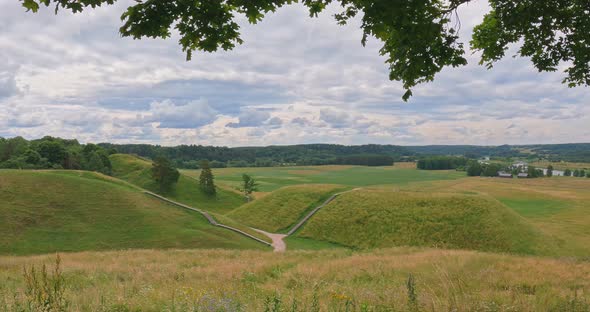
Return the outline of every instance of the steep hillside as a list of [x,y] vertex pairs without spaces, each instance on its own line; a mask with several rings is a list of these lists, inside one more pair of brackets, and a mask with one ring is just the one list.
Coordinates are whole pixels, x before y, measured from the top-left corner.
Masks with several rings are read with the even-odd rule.
[[327,199],[334,193],[342,189],[342,186],[332,185],[299,185],[284,187],[261,198],[242,206],[227,215],[237,221],[262,230],[272,232],[285,232],[307,213]]
[[35,254],[65,251],[104,250],[136,248],[250,248],[261,249],[262,245],[229,231],[209,225],[202,216],[163,203],[144,194],[133,186],[119,180],[93,173],[73,171],[40,171],[0,170],[0,254]]
[[[223,214],[228,212],[245,203],[242,196],[234,192],[218,188],[216,196],[212,197],[205,194],[199,190],[198,181],[185,175],[181,175],[179,181],[171,191],[163,195],[176,201],[202,209]],[[158,193],[159,189],[151,178],[151,163],[147,161],[132,155],[122,154],[116,154],[110,156],[113,169],[113,176],[124,180],[145,189]]]
[[495,200],[479,195],[474,196],[454,194],[429,194],[417,192],[396,192],[389,190],[362,190],[343,194],[330,204],[321,210],[297,233],[298,237],[327,241],[338,244],[358,248],[377,248],[399,246],[428,246],[444,248],[453,248],[531,254],[549,254],[555,251],[555,241],[538,231],[524,219],[510,209]]

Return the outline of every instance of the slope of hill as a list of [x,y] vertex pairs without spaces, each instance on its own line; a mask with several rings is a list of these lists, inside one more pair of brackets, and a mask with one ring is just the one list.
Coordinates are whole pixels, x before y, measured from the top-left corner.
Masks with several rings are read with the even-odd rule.
[[[212,197],[205,194],[199,190],[198,181],[190,177],[181,174],[178,182],[171,191],[163,195],[179,202],[205,210],[223,214],[228,212],[245,203],[242,196],[234,192],[218,188],[216,196]],[[159,193],[159,189],[155,183],[151,178],[151,163],[147,161],[132,155],[122,154],[115,154],[110,156],[113,169],[113,176],[121,179],[145,189]]]
[[35,254],[65,251],[102,250],[137,248],[248,248],[261,249],[262,245],[233,232],[212,226],[200,215],[182,210],[147,196],[133,186],[125,182],[95,173],[74,171],[40,171],[0,170],[0,254]]
[[276,233],[281,232],[285,232],[307,213],[327,199],[334,193],[342,189],[342,186],[334,185],[298,185],[292,186],[284,187],[267,195],[262,198],[249,203],[240,207],[228,214],[228,217],[245,224],[266,231]]
[[481,195],[439,194],[431,194],[415,192],[396,192],[388,190],[363,190],[343,194],[316,214],[296,235],[300,237],[326,241],[356,248],[378,248],[398,246],[426,246],[530,254],[549,254],[555,249],[555,241],[538,231],[524,219],[510,209],[498,202]]

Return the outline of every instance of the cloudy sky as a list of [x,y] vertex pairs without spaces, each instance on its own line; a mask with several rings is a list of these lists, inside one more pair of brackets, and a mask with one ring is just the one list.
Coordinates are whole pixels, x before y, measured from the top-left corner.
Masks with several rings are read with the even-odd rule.
[[[115,5],[75,15],[62,11],[56,17],[50,9],[42,9],[38,14],[26,13],[17,0],[0,0],[0,137],[38,138],[47,135],[76,138],[83,142],[152,143],[165,145],[194,144],[234,146],[312,143],[363,144],[368,143],[411,145],[434,144],[473,144],[486,145],[544,143],[588,142],[590,137],[590,87],[569,89],[561,83],[562,73],[538,73],[526,59],[507,58],[488,71],[477,64],[478,55],[469,53],[469,65],[459,69],[448,69],[438,75],[435,82],[417,87],[409,103],[402,102],[403,90],[400,83],[388,81],[388,69],[378,52],[379,42],[373,41],[363,48],[360,43],[361,35],[358,23],[338,27],[332,18],[335,6],[315,19],[310,19],[305,9],[298,5],[283,8],[257,25],[241,24],[244,44],[232,51],[210,54],[198,53],[187,63],[175,38],[167,40],[131,40],[119,36],[120,14],[131,1],[121,0]],[[468,41],[472,27],[480,21],[487,8],[485,0],[478,0],[460,10],[461,36]]]

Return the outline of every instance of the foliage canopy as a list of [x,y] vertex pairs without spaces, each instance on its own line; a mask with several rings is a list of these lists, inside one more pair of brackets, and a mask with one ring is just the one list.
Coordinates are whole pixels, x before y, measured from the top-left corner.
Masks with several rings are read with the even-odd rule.
[[[457,9],[473,0],[262,0],[223,0],[217,1],[195,0],[137,0],[135,4],[127,8],[121,17],[123,24],[120,29],[122,36],[135,38],[169,38],[174,29],[180,34],[179,42],[189,61],[194,51],[214,52],[221,49],[230,50],[243,42],[240,36],[240,27],[236,20],[236,15],[245,15],[250,23],[255,24],[263,19],[266,14],[274,12],[281,7],[299,2],[307,7],[311,17],[315,17],[331,3],[338,3],[342,9],[335,15],[336,23],[343,25],[359,15],[363,34],[361,42],[364,46],[370,36],[384,43],[378,53],[385,56],[390,72],[388,77],[392,80],[402,81],[406,92],[402,99],[407,100],[412,94],[411,88],[418,84],[430,81],[444,68],[466,65],[465,48],[458,35],[461,23],[457,15]],[[557,71],[560,65],[566,65],[564,82],[569,86],[590,85],[590,11],[587,0],[489,0],[491,10],[480,25],[476,26],[470,43],[472,50],[482,52],[480,63],[490,68],[494,62],[502,59],[511,44],[521,45],[516,55],[523,57],[530,57],[533,64],[539,71]],[[34,12],[42,5],[65,9],[78,13],[87,8],[113,4],[117,0],[20,0],[25,8]]]

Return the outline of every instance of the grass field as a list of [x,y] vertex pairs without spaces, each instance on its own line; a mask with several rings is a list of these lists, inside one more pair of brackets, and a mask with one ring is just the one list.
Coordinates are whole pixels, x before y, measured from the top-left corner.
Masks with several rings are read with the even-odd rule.
[[[251,174],[260,184],[260,191],[269,192],[285,186],[304,184],[337,184],[352,187],[379,185],[398,185],[416,182],[458,179],[465,176],[465,172],[449,171],[435,171],[417,170],[403,166],[377,167],[349,166],[312,166],[308,167],[284,167],[262,168],[228,168],[212,169],[217,182],[233,187],[238,187],[243,173]],[[182,170],[183,174],[197,178],[200,174],[200,170]]]
[[[209,196],[203,193],[199,190],[198,181],[186,175],[181,175],[178,182],[171,191],[161,194],[176,201],[195,207],[220,214],[224,214],[245,203],[244,197],[234,191],[218,188],[216,196]],[[111,155],[111,161],[113,165],[113,176],[124,180],[140,187],[160,194],[159,189],[151,177],[151,163],[131,155],[119,154]]]
[[0,219],[2,223],[0,230],[0,253],[17,255],[49,253],[60,251],[108,250],[134,248],[246,248],[263,249],[262,245],[230,231],[212,226],[199,214],[193,213],[165,204],[142,193],[137,188],[119,180],[93,173],[73,171],[34,171],[0,170]]
[[281,188],[262,198],[246,204],[231,212],[228,216],[235,220],[245,224],[268,232],[277,233],[286,233],[296,222],[302,218],[309,212],[329,198],[332,194],[343,190],[342,186],[332,185],[298,185]]
[[513,211],[496,201],[477,195],[466,195],[442,193],[401,192],[384,189],[364,189],[343,194],[316,214],[296,235],[300,237],[330,242],[355,248],[379,248],[399,246],[423,246],[445,248],[453,248],[529,254],[547,254],[556,246],[551,238],[544,235]]
[[[89,252],[62,255],[63,276],[66,287],[64,297],[69,303],[68,311],[513,311],[588,311],[590,295],[590,264],[585,262],[460,251],[406,248],[361,252],[341,250],[302,252],[290,252],[279,254],[255,251],[226,251],[216,250]],[[54,255],[31,257],[0,257],[0,310],[10,311],[14,301],[26,302],[24,293],[23,267],[54,263]],[[407,283],[410,273],[414,278],[415,301],[410,300]],[[294,300],[298,308],[293,309]]]

